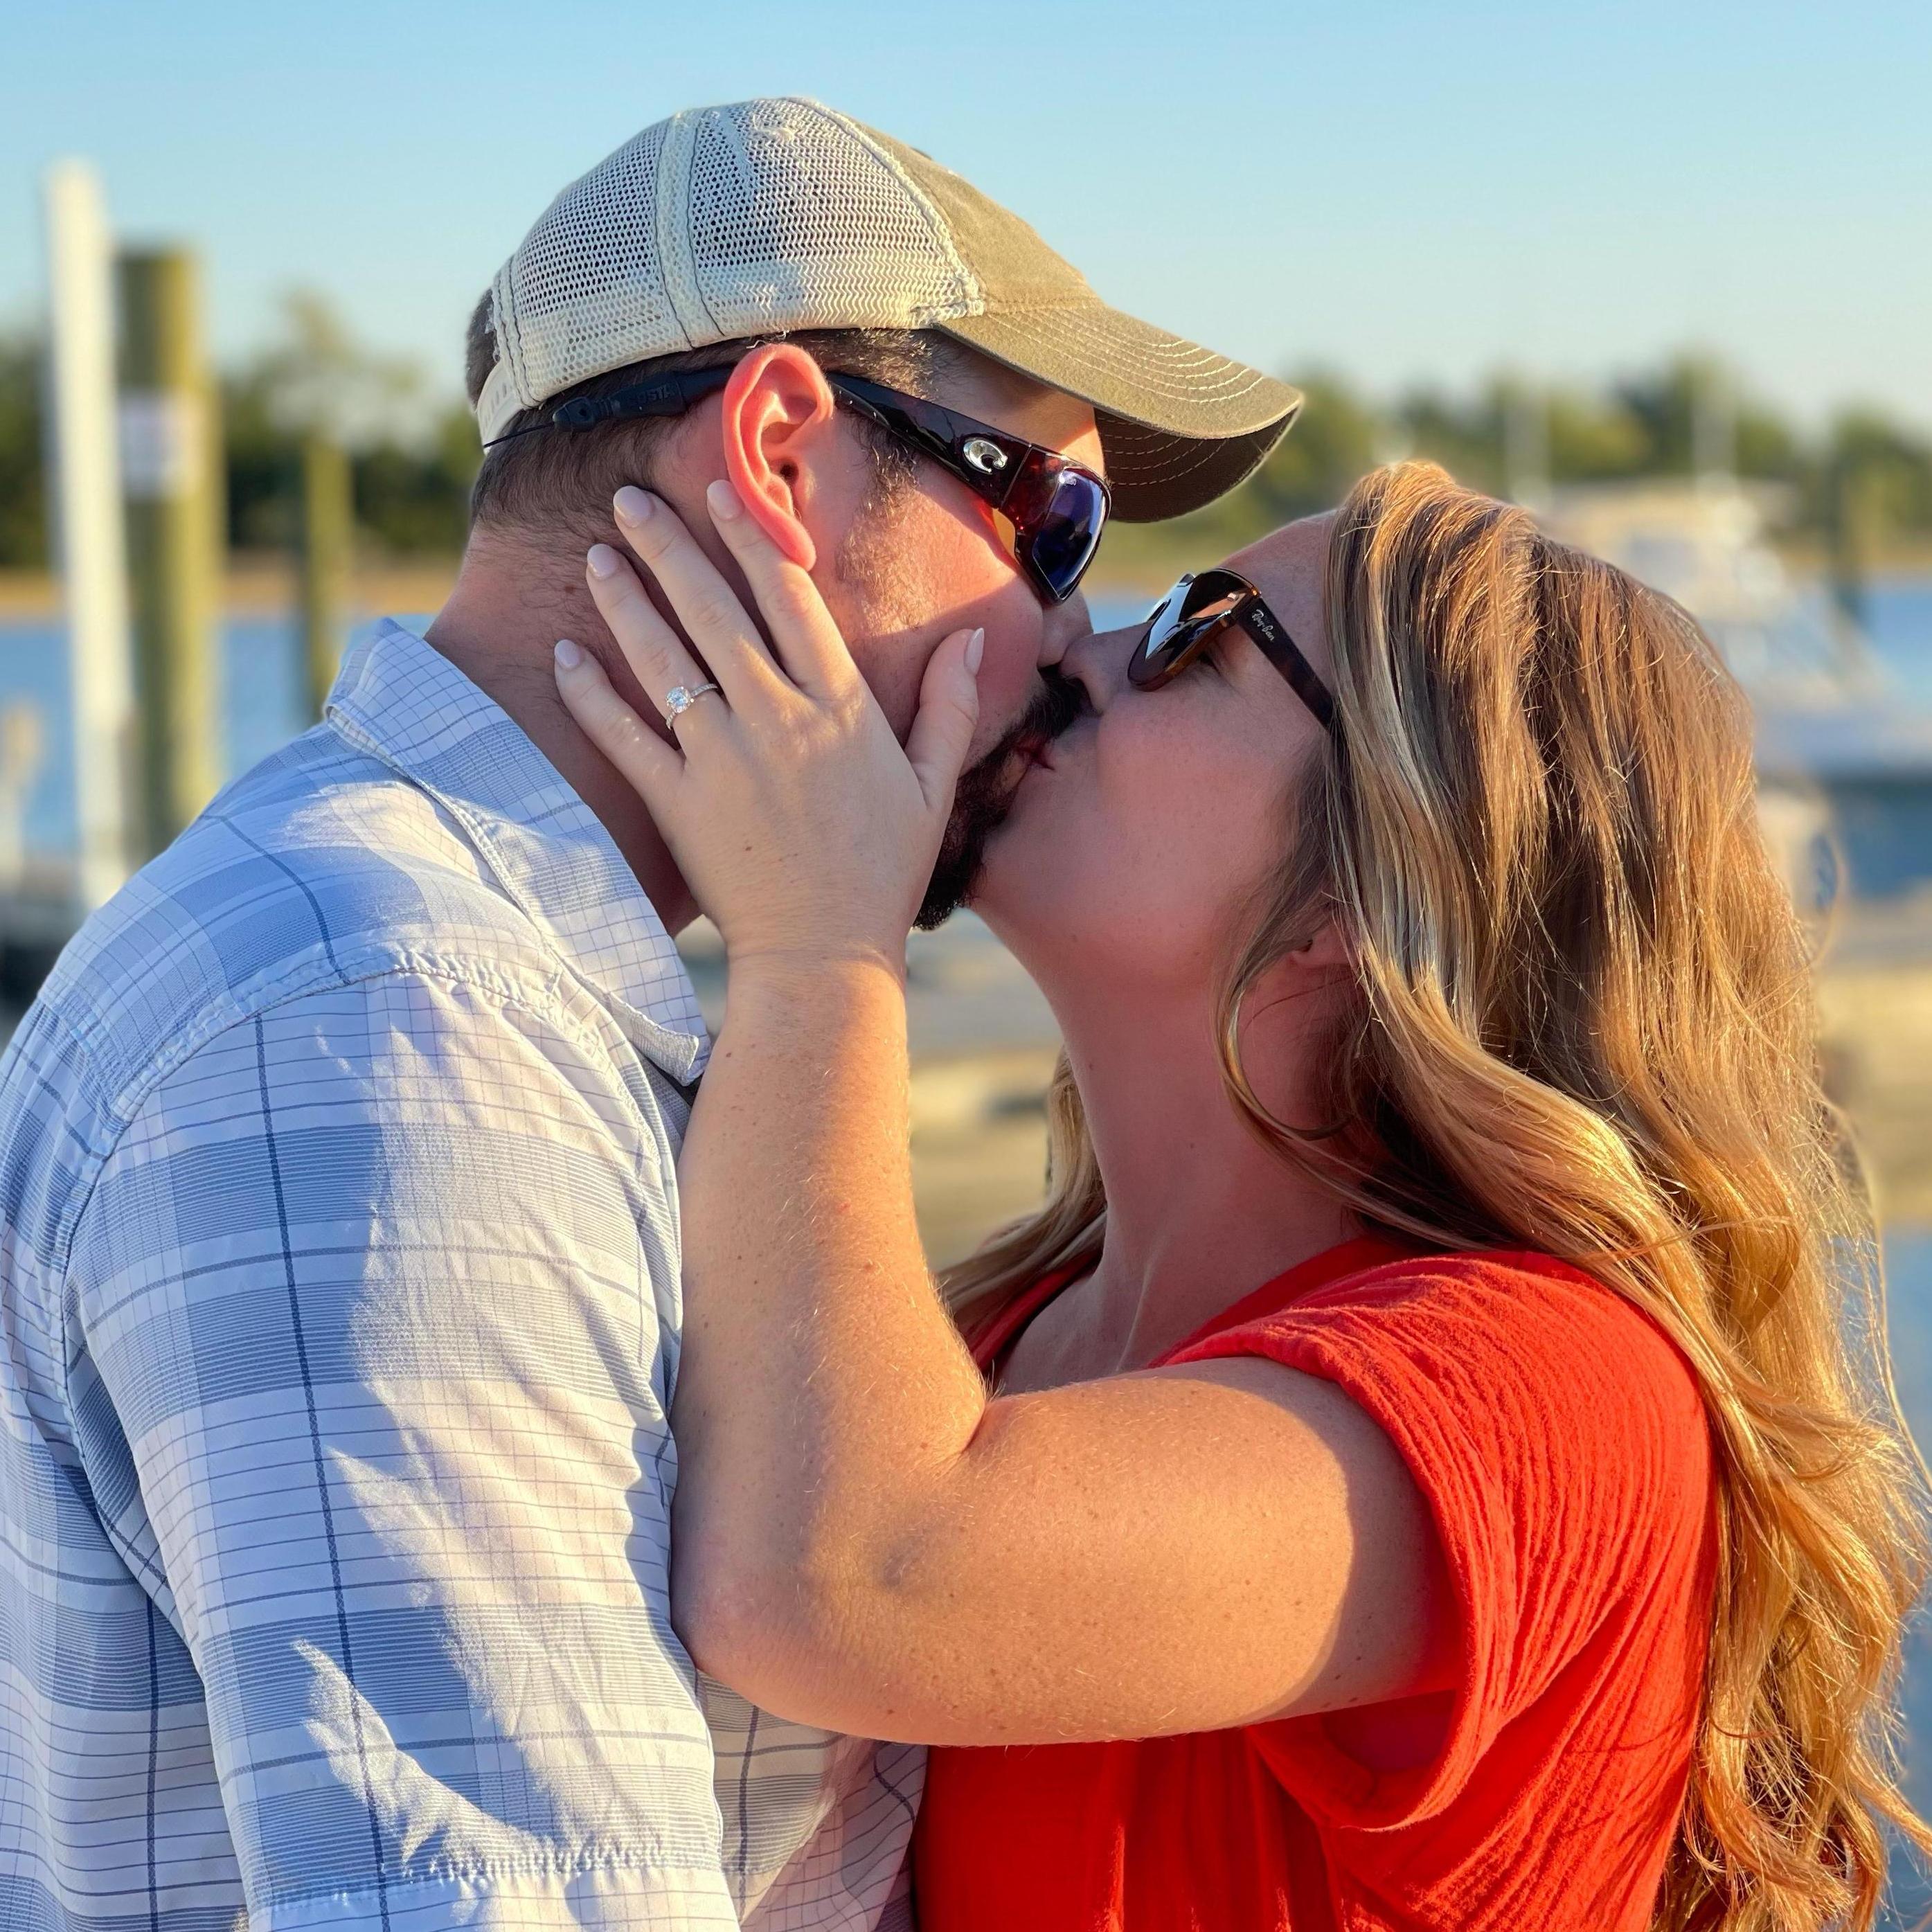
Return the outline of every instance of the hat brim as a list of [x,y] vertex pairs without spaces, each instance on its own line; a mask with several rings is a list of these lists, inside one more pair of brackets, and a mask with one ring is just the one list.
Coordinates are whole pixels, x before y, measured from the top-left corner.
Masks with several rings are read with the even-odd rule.
[[1294,387],[1097,302],[1000,310],[938,321],[934,326],[1021,374],[1088,402],[1095,409],[1116,518],[1124,522],[1156,522],[1213,502],[1252,474],[1292,424],[1304,399]]

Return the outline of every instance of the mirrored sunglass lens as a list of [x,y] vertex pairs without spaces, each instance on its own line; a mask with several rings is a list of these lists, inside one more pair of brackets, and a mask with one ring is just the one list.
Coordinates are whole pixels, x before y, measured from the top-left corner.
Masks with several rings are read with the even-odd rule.
[[1156,621],[1145,634],[1130,664],[1130,680],[1139,686],[1163,682],[1177,664],[1186,654],[1198,632],[1196,626],[1174,620],[1171,615],[1165,625]]
[[1189,585],[1178,615],[1180,620],[1190,622],[1210,616],[1221,615],[1231,609],[1243,595],[1241,590],[1216,573],[1201,577]]
[[1148,635],[1156,644],[1163,639],[1179,620],[1179,614],[1191,588],[1191,579],[1185,578],[1178,583],[1153,608],[1148,616]]
[[1073,472],[1063,472],[1056,481],[1053,495],[1033,538],[1033,555],[1036,566],[1061,596],[1070,594],[1092,560],[1105,521],[1105,498],[1092,479]]

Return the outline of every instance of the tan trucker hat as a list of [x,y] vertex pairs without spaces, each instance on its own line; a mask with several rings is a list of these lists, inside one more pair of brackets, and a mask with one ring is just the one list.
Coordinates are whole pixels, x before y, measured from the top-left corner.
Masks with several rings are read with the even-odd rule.
[[922,154],[813,100],[779,97],[687,111],[649,127],[558,195],[496,277],[490,296],[498,359],[476,404],[483,440],[500,435],[517,414],[605,370],[714,344],[801,329],[939,330],[1032,378],[1085,400],[1096,410],[1117,517],[1142,522],[1166,518],[1214,500],[1250,475],[1290,426],[1302,399],[1291,386],[1112,309],[1024,222]]

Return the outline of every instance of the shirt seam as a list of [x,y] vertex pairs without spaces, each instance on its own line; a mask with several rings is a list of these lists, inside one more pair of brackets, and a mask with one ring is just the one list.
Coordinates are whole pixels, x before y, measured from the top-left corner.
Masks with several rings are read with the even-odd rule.
[[608,1873],[670,1876],[685,1874],[719,1879],[721,1893],[728,1896],[722,1867],[670,1864],[640,1855],[616,1850],[550,1856],[533,1855],[509,1858],[492,1857],[475,1862],[443,1862],[418,1875],[407,1876],[382,1886],[340,1887],[296,1893],[277,1899],[268,1906],[266,1915],[272,1923],[280,1913],[304,1912],[315,1906],[378,1898],[393,1899],[398,1893],[482,1882],[493,1884],[506,1879],[569,1880]]
[[[114,1096],[107,1109],[114,1127],[105,1144],[89,1149],[90,1172],[74,1189],[76,1202],[56,1246],[56,1273],[64,1277],[70,1264],[74,1234],[89,1204],[100,1172],[158,1086],[220,1035],[248,1024],[278,1007],[318,992],[348,990],[389,979],[419,978],[475,989],[506,1008],[552,1024],[576,1046],[593,1055],[609,1072],[644,1138],[654,1145],[657,1139],[628,1090],[608,1044],[573,1018],[566,1002],[556,998],[560,976],[554,968],[535,994],[520,991],[495,967],[483,962],[386,946],[368,954],[366,970],[330,962],[262,990],[266,996],[236,1007],[218,1007],[171,1039]],[[69,1028],[91,1058],[94,1050],[77,1028]]]

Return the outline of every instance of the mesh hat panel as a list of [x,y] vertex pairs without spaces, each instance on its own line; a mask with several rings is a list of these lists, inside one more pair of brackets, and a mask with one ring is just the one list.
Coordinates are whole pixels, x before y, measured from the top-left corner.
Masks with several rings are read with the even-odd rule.
[[660,123],[645,130],[556,196],[500,274],[494,290],[496,338],[514,382],[517,406],[527,407],[596,374],[638,358],[632,346],[640,339],[664,344],[646,352],[659,355],[688,347],[666,289],[658,244],[657,197],[661,160],[670,123]]
[[962,256],[970,262],[998,262],[998,272],[984,277],[985,307],[993,310],[1085,304],[1100,307],[1100,298],[1082,275],[1049,246],[1029,224],[982,193],[970,183],[924,154],[884,135],[874,136],[920,188],[944,221]]
[[778,328],[863,327],[916,328],[970,307],[975,292],[944,231],[904,179],[843,121],[788,101],[753,101],[736,110],[712,111],[698,118],[692,149],[688,198],[689,239],[698,315],[686,316],[686,332],[722,341]]

